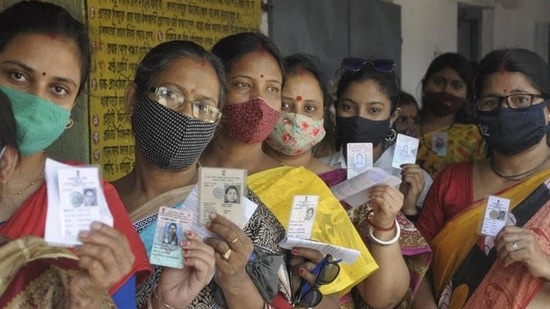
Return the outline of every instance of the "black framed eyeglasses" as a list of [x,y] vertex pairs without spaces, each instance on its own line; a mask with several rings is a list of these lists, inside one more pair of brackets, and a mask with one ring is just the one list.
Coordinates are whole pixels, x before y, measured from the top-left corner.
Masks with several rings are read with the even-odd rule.
[[319,289],[320,286],[328,284],[334,281],[337,277],[340,271],[340,267],[338,264],[342,259],[333,260],[331,255],[327,254],[315,267],[311,273],[317,276],[313,286],[309,284],[306,280],[302,279],[302,282],[293,299],[294,306],[309,308],[317,306],[321,301],[323,296]]
[[497,96],[491,95],[480,97],[475,100],[475,104],[478,111],[484,112],[488,112],[496,110],[500,107],[503,101],[505,102],[508,108],[518,110],[525,109],[531,107],[534,101],[539,98],[546,99],[549,97],[541,94],[522,94],[513,94],[505,96]]

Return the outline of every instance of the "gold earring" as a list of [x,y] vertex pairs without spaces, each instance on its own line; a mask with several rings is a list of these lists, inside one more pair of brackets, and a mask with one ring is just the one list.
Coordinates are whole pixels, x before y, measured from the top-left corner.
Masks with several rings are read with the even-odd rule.
[[72,127],[74,123],[74,122],[70,117],[65,126],[65,129],[69,129],[72,128]]

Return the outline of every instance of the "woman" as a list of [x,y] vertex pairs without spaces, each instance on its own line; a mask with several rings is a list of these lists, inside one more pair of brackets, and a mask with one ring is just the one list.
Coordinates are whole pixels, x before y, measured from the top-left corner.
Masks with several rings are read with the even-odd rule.
[[[522,49],[503,49],[491,52],[481,62],[475,88],[476,121],[484,139],[493,151],[491,158],[476,162],[453,164],[440,173],[425,202],[418,226],[434,250],[433,279],[433,292],[424,284],[423,295],[418,295],[418,308],[436,308],[436,303],[449,308],[545,308],[550,297],[548,282],[548,262],[550,258],[549,228],[550,196],[549,188],[550,168],[550,148],[547,137],[549,119],[550,75],[547,64],[535,53]],[[509,226],[504,227],[495,237],[478,235],[478,228],[482,223],[489,196],[510,199]]]
[[225,195],[224,200],[225,203],[238,203],[239,201],[239,190],[234,186],[228,186],[225,191]]
[[[325,81],[316,58],[303,54],[296,54],[285,58],[286,82],[282,92],[282,113],[274,130],[266,141],[264,151],[286,164],[296,166],[304,166],[321,176],[330,187],[346,180],[346,169],[337,169],[325,164],[313,156],[312,148],[318,144],[323,136],[323,122],[330,121],[328,114],[329,97]],[[426,253],[428,259],[424,259],[424,272],[429,262],[429,248],[426,243],[421,244],[422,238],[410,223],[399,212],[402,203],[393,208],[395,212],[388,214],[394,221],[397,215],[402,231],[406,236],[401,238],[403,242],[388,246],[379,246],[368,240],[369,225],[367,221],[356,218],[351,219],[361,227],[362,237],[380,266],[380,270],[366,279],[357,286],[355,290],[362,298],[356,297],[356,308],[360,308],[367,303],[374,307],[393,307],[404,298],[409,277],[409,272],[406,268],[405,262],[410,263],[411,281],[411,289],[416,289],[415,282],[424,275],[422,269],[413,266],[423,266],[413,262],[422,260],[419,257]],[[392,231],[373,231],[376,238],[390,240],[396,232]],[[341,308],[349,308],[351,299],[347,296],[340,299]],[[380,186],[380,190],[387,190],[388,194],[402,196],[400,192],[392,188]],[[405,241],[416,239],[414,246]],[[407,257],[404,262],[403,255]],[[392,199],[387,199],[388,204]],[[399,250],[400,245],[404,250]]]
[[486,146],[475,125],[469,123],[468,106],[471,102],[474,73],[471,63],[458,53],[446,53],[434,58],[422,80],[422,106],[419,119],[419,131],[420,145],[418,155],[418,164],[434,178],[447,165],[453,163],[473,161],[485,158],[487,154]]
[[[68,121],[72,109],[89,73],[90,59],[87,31],[84,25],[75,19],[64,9],[57,5],[35,1],[17,3],[0,13],[0,86],[10,99],[17,124],[17,139],[21,160],[7,183],[3,186],[0,201],[0,234],[13,239],[31,235],[44,238],[47,207],[47,192],[43,171],[47,156],[43,150],[59,137]],[[83,243],[74,253],[79,260],[78,264],[73,260],[74,275],[68,286],[68,306],[99,307],[108,292],[117,307],[135,306],[135,294],[136,274],[138,280],[150,270],[143,246],[134,230],[122,204],[112,186],[104,181],[103,186],[109,207],[114,219],[114,228],[97,222],[92,223],[90,231],[80,233],[79,238]],[[11,294],[2,300],[2,305],[15,299],[16,295]],[[22,286],[20,292],[24,295],[26,286]]]
[[[289,208],[295,195],[314,194],[320,196],[315,223],[313,227],[312,238],[320,241],[332,243],[361,251],[361,257],[352,265],[340,264],[341,271],[335,281],[320,288],[324,295],[328,294],[316,308],[332,308],[338,305],[336,293],[349,288],[369,274],[375,267],[372,258],[356,233],[346,234],[342,231],[330,232],[332,229],[322,227],[321,221],[326,220],[327,227],[333,224],[352,225],[346,215],[341,209],[338,202],[316,176],[304,169],[296,169],[285,166],[262,151],[262,143],[273,129],[279,117],[284,73],[282,58],[276,46],[264,35],[257,33],[241,33],[221,39],[213,48],[213,52],[221,58],[225,66],[229,86],[218,133],[201,157],[201,164],[208,166],[226,167],[247,169],[248,175],[249,194],[257,195],[274,214],[281,223],[286,224],[289,220],[290,213]],[[272,304],[277,308],[288,308],[301,279],[305,279],[311,284],[315,284],[315,277],[311,272],[324,257],[319,251],[305,248],[293,248],[290,262],[295,276],[289,286],[287,276],[280,273],[281,291]],[[278,243],[284,236],[284,230],[280,230],[280,234],[271,236],[271,242]]]
[[336,115],[336,131],[338,138],[338,151],[329,157],[321,158],[333,167],[346,168],[346,147],[348,143],[372,143],[373,149],[373,166],[382,168],[391,174],[402,179],[400,190],[405,196],[402,212],[414,220],[432,182],[431,178],[418,164],[403,164],[400,169],[391,167],[395,151],[395,141],[396,133],[391,127],[401,112],[397,105],[399,97],[399,87],[393,61],[386,59],[377,59],[373,60],[349,57],[343,60],[342,67],[344,71],[338,83],[335,105]]
[[[187,41],[172,41],[162,43],[150,50],[138,66],[134,80],[126,89],[125,98],[126,109],[131,116],[132,127],[136,141],[136,163],[132,172],[114,183],[149,253],[152,249],[155,229],[160,205],[180,208],[198,180],[198,158],[214,134],[220,114],[219,108],[224,96],[225,80],[222,64],[219,59],[195,43]],[[152,276],[138,288],[138,305],[142,307],[149,303],[158,308],[174,307],[182,308],[190,304],[194,307],[219,306],[215,294],[219,286],[228,304],[236,301],[229,292],[233,289],[248,290],[255,289],[250,280],[244,280],[242,273],[230,273],[231,265],[221,258],[227,250],[223,245],[234,240],[241,240],[232,244],[233,252],[231,260],[252,247],[246,235],[222,216],[218,216],[209,228],[221,238],[204,241],[193,231],[186,231],[186,241],[180,242],[184,259],[184,269],[178,269],[155,266]],[[212,276],[215,265],[217,269],[213,284],[206,286]],[[232,275],[239,278],[240,282],[232,279]]]

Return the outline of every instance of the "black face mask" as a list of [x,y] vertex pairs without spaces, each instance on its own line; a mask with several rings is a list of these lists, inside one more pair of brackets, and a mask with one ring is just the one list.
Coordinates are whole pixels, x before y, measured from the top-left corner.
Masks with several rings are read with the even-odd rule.
[[542,103],[537,104],[525,109],[517,110],[506,108],[500,108],[494,111],[488,112],[477,112],[477,120],[480,133],[489,146],[497,152],[507,155],[513,155],[522,152],[539,143],[548,131],[548,127],[543,110],[550,101],[546,101]]
[[390,119],[378,121],[366,119],[359,116],[349,117],[338,117],[337,115],[336,120],[337,134],[340,145],[344,146],[348,143],[372,143],[374,147],[378,146],[385,138],[387,136],[390,129]]
[[144,93],[136,102],[134,110],[131,116],[131,121],[137,145],[145,155],[150,162],[163,169],[174,171],[185,169],[197,162],[200,156],[214,135],[217,124],[204,122],[179,113],[164,106],[150,98]]

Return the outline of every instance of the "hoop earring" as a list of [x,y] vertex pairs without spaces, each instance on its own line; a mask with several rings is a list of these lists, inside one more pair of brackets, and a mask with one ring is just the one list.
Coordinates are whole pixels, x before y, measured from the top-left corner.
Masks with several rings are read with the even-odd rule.
[[393,142],[396,138],[397,134],[395,130],[392,128],[390,128],[390,132],[388,134],[385,138],[386,141],[389,142]]
[[72,128],[73,124],[74,126],[74,122],[70,117],[65,126],[65,129],[69,129]]

